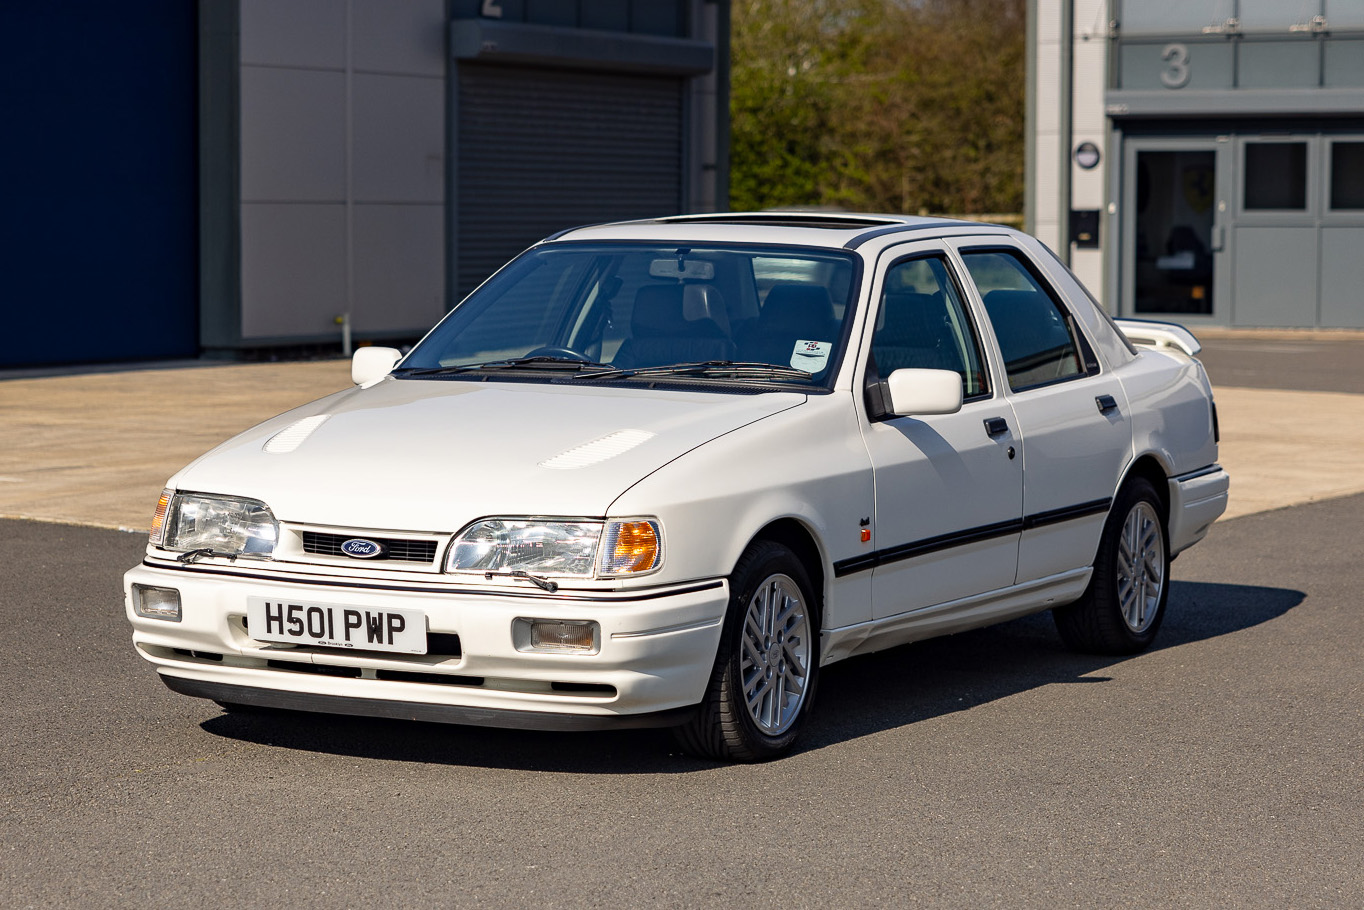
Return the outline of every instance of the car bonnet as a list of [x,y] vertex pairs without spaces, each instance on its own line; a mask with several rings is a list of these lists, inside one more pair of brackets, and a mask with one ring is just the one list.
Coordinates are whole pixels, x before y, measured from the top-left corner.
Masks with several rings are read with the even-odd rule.
[[477,518],[491,516],[600,516],[629,486],[692,449],[719,436],[805,401],[803,392],[733,394],[629,386],[574,386],[538,383],[388,379],[371,388],[349,390],[272,419],[220,445],[171,479],[177,489],[251,497],[264,501],[282,521],[389,530],[452,531]]

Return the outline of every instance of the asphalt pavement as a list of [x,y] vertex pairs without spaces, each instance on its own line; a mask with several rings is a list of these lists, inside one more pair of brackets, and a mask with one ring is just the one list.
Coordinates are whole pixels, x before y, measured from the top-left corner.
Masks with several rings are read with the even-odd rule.
[[1364,896],[1364,669],[1361,665],[1364,498],[1355,496],[1226,521],[1175,563],[1169,613],[1154,651],[1124,660],[1067,653],[1045,615],[843,662],[827,669],[811,726],[794,756],[758,766],[717,766],[680,755],[665,731],[550,734],[313,716],[239,716],[168,691],[133,652],[119,602],[119,574],[141,557],[141,535],[39,522],[0,521],[7,570],[0,579],[0,617],[11,655],[0,666],[0,751],[7,765],[0,793],[0,890],[6,907],[719,907],[937,906],[942,907],[1351,907]]

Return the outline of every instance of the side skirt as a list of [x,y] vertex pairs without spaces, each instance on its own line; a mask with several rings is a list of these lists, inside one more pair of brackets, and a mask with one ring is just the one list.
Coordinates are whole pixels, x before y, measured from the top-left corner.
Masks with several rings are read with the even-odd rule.
[[1084,567],[1033,581],[868,622],[824,631],[821,640],[822,666],[845,658],[878,651],[919,640],[970,630],[1070,603],[1082,595],[1092,573],[1092,567]]

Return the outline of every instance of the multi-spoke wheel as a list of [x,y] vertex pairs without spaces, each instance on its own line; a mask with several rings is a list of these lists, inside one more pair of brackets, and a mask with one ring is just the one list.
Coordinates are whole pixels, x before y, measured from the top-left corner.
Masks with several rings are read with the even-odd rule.
[[744,702],[750,716],[763,733],[774,736],[783,733],[798,719],[805,700],[810,672],[811,637],[808,630],[808,607],[797,583],[787,574],[775,574],[765,579],[750,599],[744,617],[739,664]]
[[715,665],[705,698],[692,721],[676,729],[680,743],[691,753],[722,760],[755,761],[779,756],[793,745],[812,697],[818,669],[818,613],[806,570],[789,548],[770,541],[757,541],[744,553],[731,577],[731,600]]
[[1160,500],[1150,481],[1135,477],[1121,490],[1108,517],[1097,552],[1093,574],[1084,595],[1074,603],[1052,611],[1059,631],[1068,645],[1078,650],[1103,653],[1134,653],[1149,647],[1161,622],[1168,593],[1169,554]]

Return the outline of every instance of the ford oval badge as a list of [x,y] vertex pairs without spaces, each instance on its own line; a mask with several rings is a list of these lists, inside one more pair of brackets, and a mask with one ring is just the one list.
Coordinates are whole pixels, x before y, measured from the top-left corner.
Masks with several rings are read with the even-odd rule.
[[356,558],[372,558],[380,556],[385,552],[382,545],[374,541],[361,538],[346,539],[341,545],[341,552],[348,556]]

